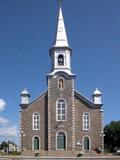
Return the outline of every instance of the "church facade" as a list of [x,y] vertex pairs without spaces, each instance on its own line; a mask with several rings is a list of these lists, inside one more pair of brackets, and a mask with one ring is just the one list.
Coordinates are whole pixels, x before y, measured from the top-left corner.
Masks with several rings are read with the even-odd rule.
[[51,64],[51,70],[47,76],[48,90],[41,95],[32,102],[29,102],[30,95],[25,88],[21,93],[21,99],[20,108],[21,106],[20,115],[20,131],[21,149],[25,151],[29,150],[34,151],[42,151],[40,150],[49,151],[57,151],[55,150],[64,151],[90,151],[88,152],[98,149],[104,150],[104,145],[103,116],[102,103],[101,99],[102,95],[100,91],[96,89],[92,96],[93,97],[93,101],[90,100],[77,91],[74,87],[74,81],[76,77],[72,72],[71,67],[71,62],[72,50],[69,46],[63,17],[61,6],[60,5],[59,11],[58,18],[56,35],[54,45],[50,50]]

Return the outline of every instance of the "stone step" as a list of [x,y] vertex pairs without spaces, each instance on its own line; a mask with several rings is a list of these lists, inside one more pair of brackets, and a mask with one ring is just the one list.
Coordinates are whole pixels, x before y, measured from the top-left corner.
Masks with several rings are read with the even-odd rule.
[[[81,153],[81,151],[43,151],[45,150],[38,151],[34,151],[28,150],[30,151],[24,151],[22,154],[22,156],[37,156],[35,157],[39,156],[42,157],[40,156],[45,157],[43,156],[48,157],[77,157],[79,153],[80,155]],[[88,156],[97,157],[101,155],[102,154],[97,154],[96,152],[92,151],[90,152],[82,152],[84,157],[90,157]]]

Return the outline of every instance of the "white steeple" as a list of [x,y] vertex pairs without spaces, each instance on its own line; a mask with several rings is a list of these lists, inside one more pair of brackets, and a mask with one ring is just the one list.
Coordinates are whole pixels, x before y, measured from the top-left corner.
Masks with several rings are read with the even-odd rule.
[[54,47],[69,47],[68,40],[67,41],[67,36],[65,27],[64,20],[61,7],[60,5],[59,12],[58,20],[56,34],[55,38]]
[[71,71],[71,60],[72,50],[69,46],[67,36],[64,22],[64,18],[63,17],[61,5],[59,5],[59,12],[58,17],[57,28],[55,38],[54,44],[52,48],[50,49],[51,65],[51,73],[48,75],[54,75],[59,72],[63,72],[66,73],[71,76],[75,76],[74,75]]

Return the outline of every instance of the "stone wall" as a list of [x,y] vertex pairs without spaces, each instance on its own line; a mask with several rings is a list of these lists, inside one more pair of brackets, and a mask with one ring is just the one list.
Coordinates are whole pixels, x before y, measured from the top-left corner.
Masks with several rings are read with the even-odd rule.
[[[26,108],[24,109],[22,109],[21,118],[21,129],[24,133],[23,137],[22,138],[23,145],[22,146],[24,150],[32,150],[32,140],[34,136],[38,136],[40,139],[40,149],[45,150],[43,149],[47,149],[48,139],[47,140],[48,135],[47,124],[48,119],[47,118],[48,113],[47,112],[48,110],[47,105],[48,107],[47,101],[48,103],[47,94],[47,93],[43,95],[36,100]],[[32,121],[32,117],[35,112],[39,113],[40,115],[40,129],[38,130],[33,130]]]

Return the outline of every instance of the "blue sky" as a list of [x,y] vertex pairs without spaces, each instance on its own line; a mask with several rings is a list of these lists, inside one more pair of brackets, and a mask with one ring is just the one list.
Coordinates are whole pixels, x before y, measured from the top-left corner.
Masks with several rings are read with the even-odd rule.
[[[19,114],[20,92],[26,87],[29,91],[31,95],[31,101],[37,97],[47,89],[46,74],[50,73],[51,61],[49,55],[49,48],[52,47],[55,35],[56,27],[56,23],[58,12],[58,1],[56,0],[0,0],[0,133],[1,139],[12,137],[16,142],[19,138],[17,133],[19,128]],[[62,7],[69,43],[73,50],[72,59],[72,71],[77,75],[75,83],[76,89],[86,96],[90,99],[92,94],[97,86],[103,94],[102,100],[105,106],[103,106],[105,118],[104,120],[106,124],[113,120],[120,120],[120,84],[120,30],[120,0],[63,0]]]

